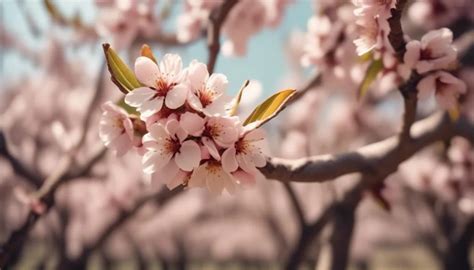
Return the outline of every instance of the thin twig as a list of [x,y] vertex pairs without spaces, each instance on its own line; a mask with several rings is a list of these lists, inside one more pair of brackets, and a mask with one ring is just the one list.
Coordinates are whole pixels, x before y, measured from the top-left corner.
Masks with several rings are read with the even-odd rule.
[[220,49],[220,40],[221,28],[231,10],[238,2],[238,0],[226,0],[223,4],[212,11],[209,17],[209,23],[207,31],[207,40],[209,54],[208,61],[207,65],[209,73],[213,73],[217,59]]
[[6,140],[5,135],[0,129],[0,156],[4,157],[9,163],[15,173],[16,174],[26,179],[37,188],[41,187],[42,178],[38,176],[38,173],[34,172],[13,155],[8,148]]

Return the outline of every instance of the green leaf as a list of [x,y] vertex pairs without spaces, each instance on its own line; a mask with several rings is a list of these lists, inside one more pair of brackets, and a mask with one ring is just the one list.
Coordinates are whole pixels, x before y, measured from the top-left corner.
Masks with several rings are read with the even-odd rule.
[[360,99],[364,97],[367,93],[371,85],[376,78],[378,74],[383,68],[383,64],[382,59],[378,59],[372,61],[367,70],[363,80],[358,90],[358,99]]
[[232,103],[231,107],[229,110],[229,115],[232,116],[236,115],[237,111],[238,111],[238,107],[240,103],[244,89],[249,85],[249,80],[246,80],[240,89],[237,95],[234,99]]
[[274,117],[283,109],[285,104],[289,101],[291,97],[295,94],[296,90],[292,89],[286,89],[275,94],[270,97],[262,103],[255,108],[248,118],[244,121],[244,126],[255,122],[259,121],[256,126],[257,127],[262,125]]
[[142,86],[137,79],[132,71],[118,55],[110,46],[110,44],[106,43],[103,46],[104,52],[106,59],[109,72],[110,72],[112,81],[117,85],[122,92],[126,94],[134,89]]

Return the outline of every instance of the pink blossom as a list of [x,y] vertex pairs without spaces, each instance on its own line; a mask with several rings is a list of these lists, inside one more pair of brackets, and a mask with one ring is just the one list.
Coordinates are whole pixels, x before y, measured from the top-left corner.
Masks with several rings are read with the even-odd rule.
[[239,134],[238,124],[239,124],[237,117],[210,117],[206,119],[201,140],[203,144],[207,149],[212,157],[217,160],[220,160],[220,155],[217,147],[228,147],[237,141]]
[[135,73],[139,81],[146,85],[146,86],[135,89],[126,95],[125,100],[127,104],[136,108],[141,113],[141,117],[145,120],[162,109],[163,105],[170,109],[176,109],[184,104],[188,93],[188,88],[183,82],[186,73],[182,69],[182,62],[180,56],[175,54],[166,54],[160,63],[159,66],[150,59],[146,57],[138,57],[135,63]]
[[357,7],[354,11],[355,16],[378,16],[384,20],[388,19],[391,16],[390,11],[391,8],[395,8],[396,0],[353,0],[353,4]]
[[188,42],[198,37],[202,31],[208,20],[211,10],[221,4],[223,0],[186,0],[184,4],[184,11],[178,16],[177,21],[177,37],[180,42]]
[[443,71],[439,71],[425,77],[419,82],[417,86],[419,99],[425,99],[434,93],[437,101],[440,106],[444,109],[448,110],[453,108],[457,106],[458,100],[460,95],[466,93],[466,84],[461,80],[457,78],[449,73]]
[[111,42],[114,47],[120,49],[128,47],[138,35],[150,36],[158,29],[159,21],[153,15],[152,11],[154,10],[156,0],[96,0],[96,4],[99,8],[98,22],[96,27],[97,31],[100,35],[112,40]]
[[169,177],[170,180],[179,173],[180,170],[187,172],[189,172],[198,167],[201,159],[201,151],[199,146],[194,140],[186,140],[187,134],[179,125],[178,120],[170,120],[164,125],[160,123],[157,123],[151,126],[148,133],[144,136],[143,141],[144,147],[149,151],[144,155],[143,160],[144,172],[148,174],[154,173],[163,174]]
[[234,177],[224,169],[219,161],[213,160],[209,160],[198,167],[192,174],[188,184],[189,187],[206,187],[211,193],[215,195],[220,195],[224,189],[230,194],[234,193],[236,189],[236,181]]
[[410,41],[406,46],[406,52],[404,56],[404,61],[408,66],[416,69],[418,73],[425,73],[429,71],[449,68],[457,58],[457,54],[456,49],[452,46],[453,36],[452,31],[446,28],[442,28],[442,29],[430,31],[422,37],[421,42],[416,40]]
[[223,74],[215,73],[210,76],[209,75],[206,64],[194,61],[189,65],[188,78],[191,90],[188,95],[187,99],[190,106],[195,110],[204,112],[207,115],[223,115],[225,112],[225,106],[230,100],[225,94],[228,83],[227,77]]
[[266,158],[263,152],[264,147],[262,144],[264,141],[264,135],[263,131],[259,129],[256,129],[249,132],[243,134],[243,136],[236,141],[234,145],[230,147],[225,150],[222,156],[222,165],[225,171],[230,172],[236,171],[239,167],[245,172],[251,174],[255,174],[257,171],[256,167],[264,167],[266,164]]
[[329,53],[335,47],[343,29],[344,25],[341,21],[332,22],[328,16],[313,16],[307,23],[308,32],[306,36],[306,41],[304,47],[304,51],[305,53],[302,60],[304,65],[308,65],[311,63],[317,63]]
[[119,156],[123,155],[131,149],[133,145],[134,137],[133,124],[127,113],[122,109],[111,102],[106,102],[102,107],[103,113],[100,122],[99,133],[100,137],[103,142],[105,146],[111,149]]

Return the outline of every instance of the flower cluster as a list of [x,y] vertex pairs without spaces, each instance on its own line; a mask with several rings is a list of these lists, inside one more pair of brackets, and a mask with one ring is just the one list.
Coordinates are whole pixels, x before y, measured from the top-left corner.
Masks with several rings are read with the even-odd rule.
[[99,14],[96,29],[98,34],[112,40],[113,47],[121,48],[125,48],[129,46],[138,35],[150,36],[158,29],[159,21],[157,17],[152,14],[156,4],[156,0],[95,0],[95,4],[99,9]]
[[395,7],[396,1],[394,0],[352,0],[356,8],[353,13],[357,16],[356,24],[359,26],[359,33],[360,37],[353,41],[357,48],[357,52],[360,56],[371,51],[380,52],[382,53],[386,50],[393,50],[388,41],[388,36],[390,29],[387,19],[391,17],[390,10]]
[[137,58],[135,64],[135,76],[143,86],[135,89],[125,96],[125,103],[138,111],[140,116],[129,115],[122,109],[108,102],[103,106],[104,112],[101,122],[100,135],[106,146],[116,150],[120,155],[135,146],[143,156],[143,169],[146,174],[152,175],[152,179],[165,184],[171,189],[181,185],[192,187],[206,187],[214,194],[220,194],[224,189],[231,194],[240,186],[254,183],[257,177],[261,175],[257,168],[265,166],[266,160],[264,153],[264,135],[262,130],[243,125],[238,117],[230,115],[228,108],[231,101],[225,94],[228,83],[226,76],[222,74],[209,74],[206,65],[195,60],[190,63],[188,67],[183,68],[180,56],[173,54],[166,54],[158,65],[152,59],[144,56]]
[[[223,45],[223,53],[227,55],[232,55],[241,56],[245,54],[248,41],[250,37],[260,31],[265,27],[274,27],[280,22],[284,9],[291,0],[240,0],[230,12],[222,28],[223,32],[228,38]],[[187,42],[198,37],[208,21],[208,18],[211,11],[222,4],[223,0],[201,1],[186,0],[184,4],[184,12],[178,17],[177,32],[179,41],[183,42]]]
[[434,92],[437,102],[443,109],[448,110],[455,109],[460,95],[466,93],[466,83],[446,71],[455,68],[457,59],[457,50],[452,46],[453,38],[452,31],[446,28],[430,31],[422,37],[421,41],[413,40],[407,43],[406,48],[406,52],[404,56],[404,63],[409,68],[424,76],[417,85],[418,93],[418,98],[423,99],[431,96]]

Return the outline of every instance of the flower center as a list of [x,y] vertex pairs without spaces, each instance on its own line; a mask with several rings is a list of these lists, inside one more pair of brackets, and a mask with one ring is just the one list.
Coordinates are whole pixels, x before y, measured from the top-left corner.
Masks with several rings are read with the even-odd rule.
[[431,50],[427,48],[428,49],[422,49],[420,53],[420,59],[423,60],[429,60],[433,58],[432,52]]
[[212,91],[208,89],[204,89],[200,91],[198,91],[198,97],[203,107],[206,107],[214,101],[215,97],[215,93]]
[[156,82],[155,85],[156,83],[155,89],[157,93],[155,94],[158,96],[166,96],[167,93],[175,86],[176,86],[176,83],[173,83],[169,84],[164,78],[160,77]]
[[206,123],[205,128],[203,132],[203,135],[209,137],[215,137],[219,136],[222,130],[222,129],[220,125],[211,125],[207,124]]
[[180,149],[180,145],[178,141],[176,140],[170,139],[172,138],[167,138],[165,144],[164,143],[165,149],[168,153],[176,154]]
[[235,144],[235,148],[237,153],[247,153],[250,147],[250,143],[248,141],[241,139],[239,139]]
[[208,161],[206,168],[209,174],[216,175],[218,175],[219,171],[220,171],[221,165],[218,161],[212,160],[210,161]]

